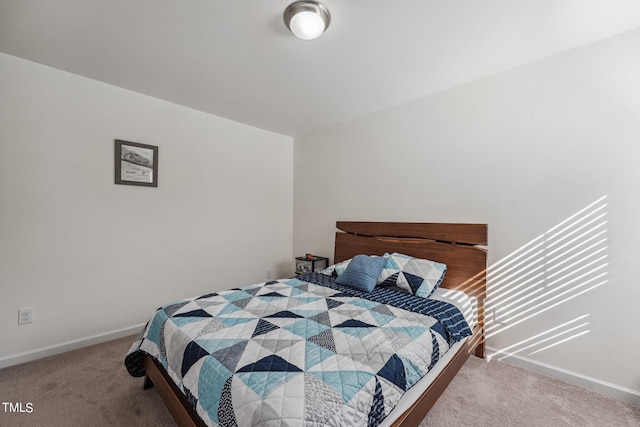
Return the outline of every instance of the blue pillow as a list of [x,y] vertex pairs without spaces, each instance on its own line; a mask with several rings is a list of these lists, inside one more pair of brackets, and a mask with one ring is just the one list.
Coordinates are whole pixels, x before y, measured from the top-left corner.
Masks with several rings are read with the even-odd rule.
[[364,255],[356,255],[350,262],[345,270],[336,280],[337,283],[348,286],[366,292],[371,292],[375,287],[378,282],[378,279],[387,260],[383,257],[375,257]]

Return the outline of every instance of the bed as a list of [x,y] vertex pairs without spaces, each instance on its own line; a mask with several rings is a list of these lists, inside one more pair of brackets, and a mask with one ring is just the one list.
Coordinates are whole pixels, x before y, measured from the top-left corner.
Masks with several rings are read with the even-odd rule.
[[[342,423],[399,427],[418,425],[471,354],[484,358],[484,300],[486,296],[486,260],[487,224],[415,223],[338,221],[335,239],[334,266],[367,255],[369,259],[396,255],[446,265],[446,270],[437,290],[427,299],[378,285],[371,293],[337,284],[336,266],[332,273],[317,273],[219,292],[162,306],[127,355],[125,362],[131,376],[145,376],[145,388],[154,385],[177,424],[181,426],[232,425],[324,425]],[[168,333],[165,328],[175,328],[174,322],[189,330],[197,329],[198,343],[189,342],[179,333]],[[471,316],[455,307],[458,296],[465,298],[464,306],[473,305]],[[347,348],[355,355],[353,361],[343,361],[340,348]],[[251,321],[231,313],[251,311],[256,317]],[[249,327],[249,336],[241,339],[232,334]],[[314,311],[316,303],[328,304],[327,312]],[[214,367],[208,360],[216,358],[223,363]],[[256,305],[256,300],[267,301],[268,308]],[[343,364],[340,372],[334,366],[336,359]],[[207,319],[193,320],[198,311]],[[247,357],[255,353],[255,360],[248,364]],[[178,363],[169,360],[179,352]],[[362,394],[365,404],[355,399]]]

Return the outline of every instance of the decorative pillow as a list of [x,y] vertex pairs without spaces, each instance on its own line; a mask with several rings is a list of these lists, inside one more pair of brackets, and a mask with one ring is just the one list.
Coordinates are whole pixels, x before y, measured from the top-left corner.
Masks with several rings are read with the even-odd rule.
[[396,286],[420,297],[427,298],[442,282],[446,273],[447,265],[433,261],[417,258],[395,252],[391,254],[385,253],[384,257],[386,262],[378,279],[378,284],[385,286]]
[[340,284],[352,287],[365,292],[371,292],[375,287],[378,282],[378,279],[387,261],[384,257],[375,257],[364,255],[356,255],[351,261],[344,272],[337,277],[336,282]]
[[348,259],[346,260],[336,264],[334,264],[321,271],[320,273],[334,277],[337,277],[343,273],[346,269],[352,259]]

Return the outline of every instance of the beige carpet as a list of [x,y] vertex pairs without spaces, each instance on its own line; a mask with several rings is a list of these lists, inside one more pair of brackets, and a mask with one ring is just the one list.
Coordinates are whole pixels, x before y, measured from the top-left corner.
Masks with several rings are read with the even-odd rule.
[[501,362],[493,361],[489,362],[471,356],[419,427],[484,426],[538,426],[543,427],[560,426],[597,427],[640,426],[640,407],[545,376],[541,375]]
[[[33,403],[33,413],[7,413],[0,405],[0,426],[91,426],[174,426],[172,419],[154,389],[142,391],[142,379],[129,377],[123,364],[124,355],[134,339],[125,338],[9,368],[0,371],[0,402]],[[617,400],[499,362],[486,363],[472,356],[422,423],[420,427],[483,426],[640,426],[640,408]]]

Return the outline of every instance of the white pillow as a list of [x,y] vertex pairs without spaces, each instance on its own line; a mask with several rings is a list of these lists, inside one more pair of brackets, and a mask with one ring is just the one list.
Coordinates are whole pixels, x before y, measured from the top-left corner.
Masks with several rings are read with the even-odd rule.
[[351,258],[336,264],[334,264],[321,271],[321,273],[327,275],[335,277],[337,277],[343,273],[346,269],[352,259],[353,258]]
[[420,297],[427,298],[442,282],[446,272],[447,266],[444,264],[424,259],[416,258],[406,255],[393,252],[392,254],[385,253],[384,257],[388,259],[378,279],[378,285],[389,286],[396,286],[412,294]]

